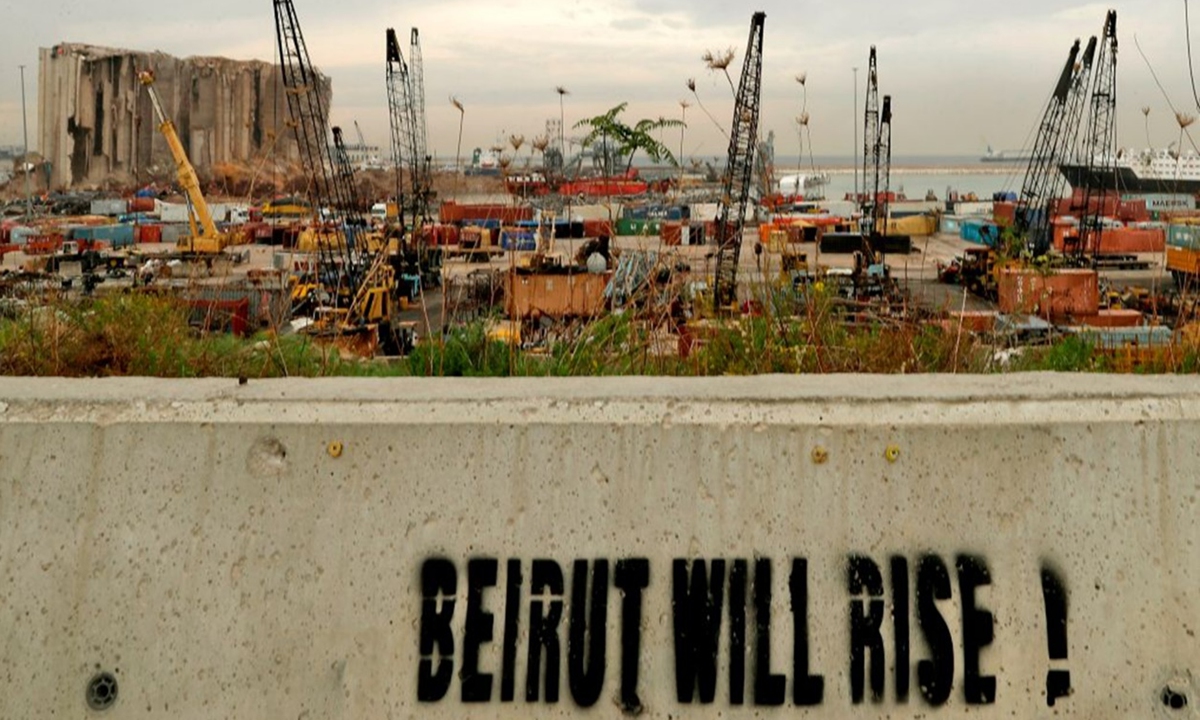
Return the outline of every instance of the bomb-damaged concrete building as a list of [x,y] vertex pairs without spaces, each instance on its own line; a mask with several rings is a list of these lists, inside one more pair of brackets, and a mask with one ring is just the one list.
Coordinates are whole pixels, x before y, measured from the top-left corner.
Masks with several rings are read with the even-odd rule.
[[[286,122],[288,110],[278,66],[261,61],[241,61],[215,57],[176,58],[161,52],[144,52],[71,43],[40,49],[38,119],[40,150],[50,164],[50,185],[53,189],[106,183],[133,183],[171,172],[175,164],[162,136],[147,93],[136,77],[140,70],[154,71],[155,87],[191,161],[202,177],[220,164],[245,164],[268,155],[276,161],[291,162],[299,160],[294,135]],[[328,110],[332,96],[331,81],[321,75],[322,106]]]

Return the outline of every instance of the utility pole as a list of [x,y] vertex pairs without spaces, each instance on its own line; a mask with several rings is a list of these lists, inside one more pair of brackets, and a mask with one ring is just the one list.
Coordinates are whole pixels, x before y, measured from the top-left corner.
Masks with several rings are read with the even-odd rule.
[[26,97],[25,92],[24,73],[25,65],[19,65],[21,84],[23,136],[24,148],[22,162],[22,166],[25,176],[26,200],[26,214],[27,218],[32,217],[31,183],[30,172],[28,136],[27,127]]
[[854,192],[855,204],[859,199],[858,168],[858,161],[857,150],[858,146],[857,123],[858,122],[857,111],[858,66],[852,68],[854,75],[854,120],[852,124],[854,135],[853,157],[854,157]]

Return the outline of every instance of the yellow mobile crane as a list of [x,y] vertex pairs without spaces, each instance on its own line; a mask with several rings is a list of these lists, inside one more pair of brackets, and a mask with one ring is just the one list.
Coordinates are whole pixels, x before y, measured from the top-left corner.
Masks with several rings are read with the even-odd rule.
[[155,79],[153,71],[138,72],[138,80],[147,90],[159,122],[159,128],[165,139],[177,166],[178,180],[187,197],[191,207],[189,212],[190,236],[177,241],[179,249],[187,252],[210,255],[219,253],[231,242],[229,236],[218,231],[212,218],[211,212],[203,196],[197,175],[180,141],[173,122],[166,117],[161,101],[153,85]]

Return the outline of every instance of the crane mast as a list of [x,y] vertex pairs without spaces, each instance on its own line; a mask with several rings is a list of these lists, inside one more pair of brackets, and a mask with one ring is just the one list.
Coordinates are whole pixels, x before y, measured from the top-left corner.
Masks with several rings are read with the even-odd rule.
[[765,12],[755,12],[752,16],[748,41],[736,97],[716,226],[716,261],[713,296],[715,310],[737,304],[737,269],[753,170],[760,109],[763,31],[765,18]]
[[[405,156],[415,168],[416,140],[413,132],[412,111],[409,90],[409,68],[402,55],[394,28],[388,28],[385,33],[386,81],[391,137],[392,162],[394,167],[399,226],[403,231],[406,200],[404,176],[405,172]],[[416,217],[417,209],[414,203],[412,217]],[[411,178],[415,179],[415,170]]]
[[[862,205],[863,217],[874,219],[874,207],[878,198],[878,161],[879,107],[876,47],[871,45],[869,55],[864,111],[863,160],[863,177],[865,187],[871,187],[873,191]],[[866,228],[868,235],[874,228]]]
[[287,99],[290,119],[300,153],[302,166],[309,178],[309,193],[318,214],[326,207],[329,211],[331,240],[317,242],[319,262],[325,285],[359,287],[365,274],[353,254],[357,231],[344,222],[346,209],[352,204],[345,190],[337,180],[329,141],[328,112],[321,94],[320,78],[310,59],[292,0],[273,0],[277,41],[284,93]]
[[1043,254],[1049,249],[1050,203],[1061,192],[1062,181],[1058,166],[1074,143],[1084,94],[1095,53],[1096,39],[1092,37],[1080,60],[1080,40],[1075,41],[1041,120],[1018,200],[1014,228],[1034,256]]
[[413,160],[414,176],[413,189],[416,212],[414,223],[423,222],[429,218],[429,204],[432,185],[431,178],[430,157],[428,153],[424,82],[423,77],[423,59],[418,28],[412,28],[410,36],[409,75],[409,99],[411,110],[413,133],[415,140]]
[[216,252],[221,251],[222,239],[215,225],[210,210],[201,190],[197,175],[183,147],[174,124],[166,115],[161,100],[154,87],[154,74],[150,71],[138,72],[138,80],[146,89],[159,124],[159,129],[165,139],[175,161],[178,180],[188,199],[191,206],[190,222],[191,236],[188,241],[187,251]]
[[[1082,160],[1090,170],[1085,176],[1082,210],[1080,214],[1080,235],[1077,254],[1081,257],[1098,253],[1103,227],[1101,219],[1104,200],[1110,190],[1116,193],[1115,152],[1116,67],[1117,60],[1116,10],[1110,10],[1107,14],[1095,70],[1095,80],[1092,94],[1088,128],[1081,147]],[[1110,178],[1115,185],[1111,188],[1103,186]]]
[[[878,134],[873,146],[873,156],[875,160],[873,179],[872,215],[870,235],[872,241],[886,234],[888,214],[888,198],[890,193],[891,129],[892,111],[890,95],[884,95],[878,126]],[[868,242],[865,246],[868,264],[882,261],[882,242]],[[877,245],[881,256],[877,259],[873,254]]]

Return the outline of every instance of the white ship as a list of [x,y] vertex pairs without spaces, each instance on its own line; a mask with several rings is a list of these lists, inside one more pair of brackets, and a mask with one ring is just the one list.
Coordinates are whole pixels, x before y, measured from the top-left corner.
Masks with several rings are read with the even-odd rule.
[[783,176],[777,182],[779,192],[784,195],[797,195],[820,188],[829,183],[830,177],[828,173],[817,172],[810,174],[798,174]]
[[1181,154],[1168,150],[1144,150],[1135,154],[1120,150],[1115,157],[1098,158],[1091,168],[1079,162],[1067,163],[1060,166],[1061,171],[1073,188],[1107,189],[1132,194],[1195,194],[1200,192],[1200,156],[1191,151]]

